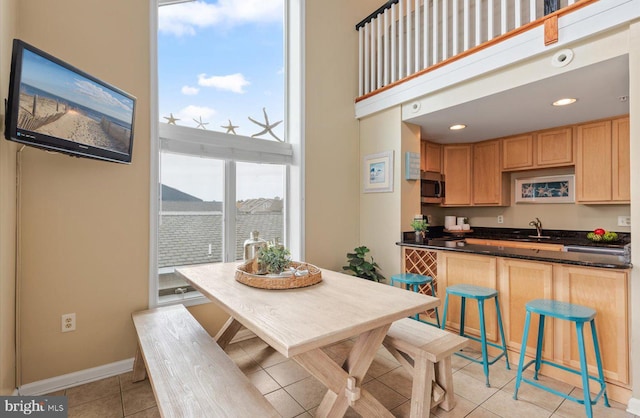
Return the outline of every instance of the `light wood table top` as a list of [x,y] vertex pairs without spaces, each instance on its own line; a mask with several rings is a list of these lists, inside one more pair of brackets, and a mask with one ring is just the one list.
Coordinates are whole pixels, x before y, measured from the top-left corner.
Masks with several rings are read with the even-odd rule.
[[[177,273],[189,282],[204,295],[225,310],[233,318],[225,325],[229,334],[235,334],[241,325],[249,329],[284,356],[294,359],[330,389],[318,410],[318,416],[342,416],[349,405],[365,416],[390,416],[389,412],[375,399],[359,387],[392,322],[439,306],[440,299],[328,270],[322,270],[322,282],[305,288],[282,290],[269,290],[250,287],[235,280],[235,272],[238,262],[201,265],[176,269]],[[357,340],[344,365],[337,365],[319,349],[357,335]],[[233,335],[226,335],[223,339],[227,343]]]

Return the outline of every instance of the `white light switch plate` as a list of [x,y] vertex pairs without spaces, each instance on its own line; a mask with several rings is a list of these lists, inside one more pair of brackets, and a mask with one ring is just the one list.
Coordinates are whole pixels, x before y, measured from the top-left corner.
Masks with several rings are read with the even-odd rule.
[[617,225],[620,226],[631,226],[631,216],[618,216],[618,221]]

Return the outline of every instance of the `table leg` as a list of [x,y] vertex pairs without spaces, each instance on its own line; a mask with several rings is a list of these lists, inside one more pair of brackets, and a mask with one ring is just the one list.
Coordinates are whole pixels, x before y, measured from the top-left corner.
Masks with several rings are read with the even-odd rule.
[[[317,411],[317,417],[342,417],[350,405],[360,414],[367,417],[392,417],[391,413],[376,399],[368,392],[360,387],[363,380],[391,324],[386,325],[364,333],[359,336],[342,367],[337,364],[325,353],[320,348],[292,357],[296,361],[328,388],[328,390]],[[355,380],[355,388],[353,384]]]
[[231,316],[219,331],[214,338],[218,344],[224,350],[229,344],[237,333],[242,327],[242,324],[236,320]]

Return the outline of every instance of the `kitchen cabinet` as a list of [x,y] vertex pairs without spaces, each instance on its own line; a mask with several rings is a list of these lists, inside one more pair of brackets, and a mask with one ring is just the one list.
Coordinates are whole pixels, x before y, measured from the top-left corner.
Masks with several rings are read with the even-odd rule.
[[[505,336],[509,350],[520,352],[525,321],[526,312],[524,308],[527,302],[534,299],[553,299],[553,265],[549,263],[535,262],[502,258],[498,258],[498,287],[501,303]],[[553,359],[553,335],[554,325],[552,317],[545,320],[545,332],[542,357],[546,359]],[[527,354],[534,358],[537,344],[537,333],[539,321],[539,315],[532,315],[527,343]]]
[[515,241],[486,239],[478,238],[466,238],[465,241],[467,244],[471,244],[492,246],[516,248],[530,249],[550,251],[561,251],[564,249],[564,245],[560,244],[536,242]]
[[446,186],[443,206],[466,206],[471,205],[472,201],[471,197],[472,189],[471,175],[472,173],[472,144],[457,144],[455,145],[443,145],[443,169],[444,179]]
[[423,140],[421,143],[421,170],[424,171],[442,173],[442,145]]
[[[458,284],[467,284],[497,289],[496,273],[496,257],[492,257],[451,252],[439,252],[437,265],[439,284],[439,297],[444,299],[446,287]],[[488,341],[497,342],[499,337],[497,330],[497,319],[494,300],[487,300],[485,304],[485,323]],[[469,334],[479,336],[479,315],[477,304],[471,299],[467,299],[465,313],[465,332]],[[449,298],[447,316],[447,327],[459,330],[460,324],[461,298],[453,296]],[[445,314],[443,310],[441,317]]]
[[503,171],[512,171],[545,168],[550,167],[570,166],[574,164],[574,151],[572,129],[571,127],[564,127],[530,133],[502,139],[503,160],[502,167]]
[[473,149],[472,204],[476,206],[501,206],[510,204],[509,183],[502,173],[501,166],[501,144],[499,140],[478,142],[473,145]]
[[[555,281],[557,299],[567,302],[591,307],[597,311],[596,320],[596,326],[602,359],[605,378],[609,380],[614,380],[625,384],[629,382],[628,370],[629,366],[628,328],[629,324],[628,311],[628,271],[620,271],[563,265],[559,266]],[[579,358],[575,328],[569,321],[562,321],[561,328],[558,336],[559,340],[557,346],[565,348],[556,357],[565,365],[579,368]],[[591,373],[597,374],[593,352],[593,346],[590,326],[585,324],[584,331],[588,365]]]
[[626,203],[630,202],[629,140],[629,117],[612,120],[607,120],[578,125],[577,130],[576,192],[576,201],[580,203]]

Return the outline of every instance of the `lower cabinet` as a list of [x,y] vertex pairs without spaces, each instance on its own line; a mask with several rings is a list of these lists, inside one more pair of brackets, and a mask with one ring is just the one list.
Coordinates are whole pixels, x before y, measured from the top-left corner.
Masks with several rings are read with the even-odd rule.
[[[629,341],[628,270],[621,270],[585,267],[443,251],[439,251],[437,258],[439,297],[444,301],[446,286],[463,283],[498,289],[505,333],[512,363],[517,365],[521,346],[526,312],[525,307],[527,301],[540,298],[551,299],[592,307],[597,311],[596,324],[605,377],[612,387],[608,390],[610,398],[626,402],[625,396],[630,396],[629,385]],[[543,357],[574,368],[580,367],[575,326],[572,322],[548,319],[545,322],[545,337],[543,349]],[[460,297],[450,299],[446,327],[459,331]],[[488,340],[498,341],[497,320],[493,303],[487,303],[487,319]],[[476,334],[478,327],[478,312],[474,301],[467,304],[465,330]],[[538,327],[538,315],[533,315],[526,350],[527,356],[534,357]],[[584,333],[587,349],[588,364],[592,373],[597,373],[590,327],[586,324]],[[579,377],[561,371],[561,375],[553,374],[554,378],[564,380],[573,385],[580,386]]]

